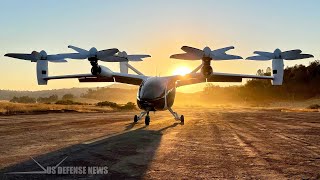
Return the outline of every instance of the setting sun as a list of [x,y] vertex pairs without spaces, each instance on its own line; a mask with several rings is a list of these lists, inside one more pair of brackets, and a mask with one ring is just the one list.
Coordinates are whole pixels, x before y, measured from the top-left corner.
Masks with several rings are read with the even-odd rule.
[[184,66],[176,68],[173,72],[174,75],[184,75],[191,72],[192,70],[190,68]]

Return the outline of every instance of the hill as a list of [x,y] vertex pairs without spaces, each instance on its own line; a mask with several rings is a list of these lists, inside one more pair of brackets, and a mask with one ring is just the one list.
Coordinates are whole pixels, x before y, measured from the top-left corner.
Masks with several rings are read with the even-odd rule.
[[[75,95],[76,97],[80,97],[81,95],[86,93],[89,89],[98,89],[96,88],[65,88],[61,89],[44,90],[36,91],[26,91],[6,90],[1,90],[0,88],[0,100],[9,100],[13,98],[14,96],[18,97],[23,96],[27,96],[35,98],[42,97],[46,97],[55,94],[61,97],[66,94],[70,94],[68,93]],[[128,90],[133,89],[137,89],[137,87],[129,85],[116,83],[105,87],[111,88],[126,89]]]

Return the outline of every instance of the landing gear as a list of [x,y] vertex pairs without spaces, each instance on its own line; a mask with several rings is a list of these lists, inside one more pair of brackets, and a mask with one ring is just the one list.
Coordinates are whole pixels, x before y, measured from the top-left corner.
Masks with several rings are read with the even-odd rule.
[[143,111],[145,112],[141,112],[139,116],[137,115],[134,116],[134,123],[136,123],[146,115],[145,120],[145,125],[149,126],[148,125],[150,124],[150,120],[149,111]]
[[139,116],[137,115],[134,116],[134,123],[136,123],[142,118],[143,118],[144,115],[148,113],[145,111],[143,112],[141,112]]
[[145,118],[145,125],[148,126],[150,122],[150,116],[148,114]]
[[180,120],[181,123],[184,124],[184,116],[182,115],[179,117],[178,113],[174,112],[169,106],[168,109],[173,116],[174,116],[175,120]]

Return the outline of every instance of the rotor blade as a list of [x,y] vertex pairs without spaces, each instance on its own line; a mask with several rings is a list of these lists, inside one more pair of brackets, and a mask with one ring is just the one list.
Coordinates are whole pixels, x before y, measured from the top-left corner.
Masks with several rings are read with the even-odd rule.
[[295,49],[297,50],[291,50],[282,52],[281,55],[284,59],[294,56],[295,56],[301,53],[302,51],[299,49]]
[[187,53],[193,54],[198,57],[201,58],[203,57],[204,53],[202,50],[195,48],[187,46],[183,46],[181,49]]
[[290,57],[286,58],[283,59],[287,60],[296,60],[309,58],[313,58],[314,56],[310,54],[298,54],[295,56]]
[[116,48],[113,48],[109,49],[101,50],[97,52],[99,54],[97,55],[111,56],[115,55],[118,51],[119,52],[120,51]]
[[234,49],[234,46],[231,46],[222,48],[218,49],[212,51],[214,52],[221,53],[223,53],[232,49]]
[[149,55],[127,55],[127,59],[130,61],[143,61],[143,58],[152,57]]
[[36,57],[34,55],[30,54],[13,53],[7,53],[9,54],[5,54],[5,56],[13,58],[21,59],[24,60],[37,61]]
[[194,54],[188,53],[185,53],[181,54],[175,54],[170,56],[170,58],[176,59],[187,60],[199,60],[203,57],[202,56],[200,57]]
[[79,53],[62,53],[64,54],[49,55],[47,56],[47,60],[52,60],[67,59],[65,58],[72,59],[87,59],[87,56]]
[[89,51],[86,50],[81,48],[70,45],[67,47],[70,48],[80,53],[80,54],[87,55],[88,57]]
[[262,56],[252,56],[245,59],[248,60],[258,60],[263,61],[269,60],[273,59],[268,57]]
[[55,59],[57,60],[48,60],[49,62],[58,63],[69,62],[67,60],[63,59],[57,59],[59,60]]
[[235,55],[223,54],[220,54],[212,56],[212,59],[215,60],[231,60],[240,59],[244,59],[240,56]]
[[111,48],[113,49],[109,49],[98,51],[97,54],[97,58],[100,59],[115,55],[118,51],[119,53],[119,50],[115,48]]
[[106,62],[126,62],[129,60],[123,57],[115,56],[110,56],[108,57],[103,57],[100,59],[99,57],[99,60]]
[[271,59],[275,58],[275,57],[274,53],[261,51],[254,51],[254,54],[257,54],[261,56],[267,57]]

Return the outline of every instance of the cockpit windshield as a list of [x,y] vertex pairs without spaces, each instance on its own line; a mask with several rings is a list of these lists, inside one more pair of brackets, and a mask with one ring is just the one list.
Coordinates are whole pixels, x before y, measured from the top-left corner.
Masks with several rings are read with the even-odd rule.
[[165,95],[165,91],[166,85],[165,87],[165,82],[161,81],[161,79],[159,78],[153,77],[155,78],[151,78],[142,83],[139,90],[139,98],[142,99],[155,99],[163,97]]

